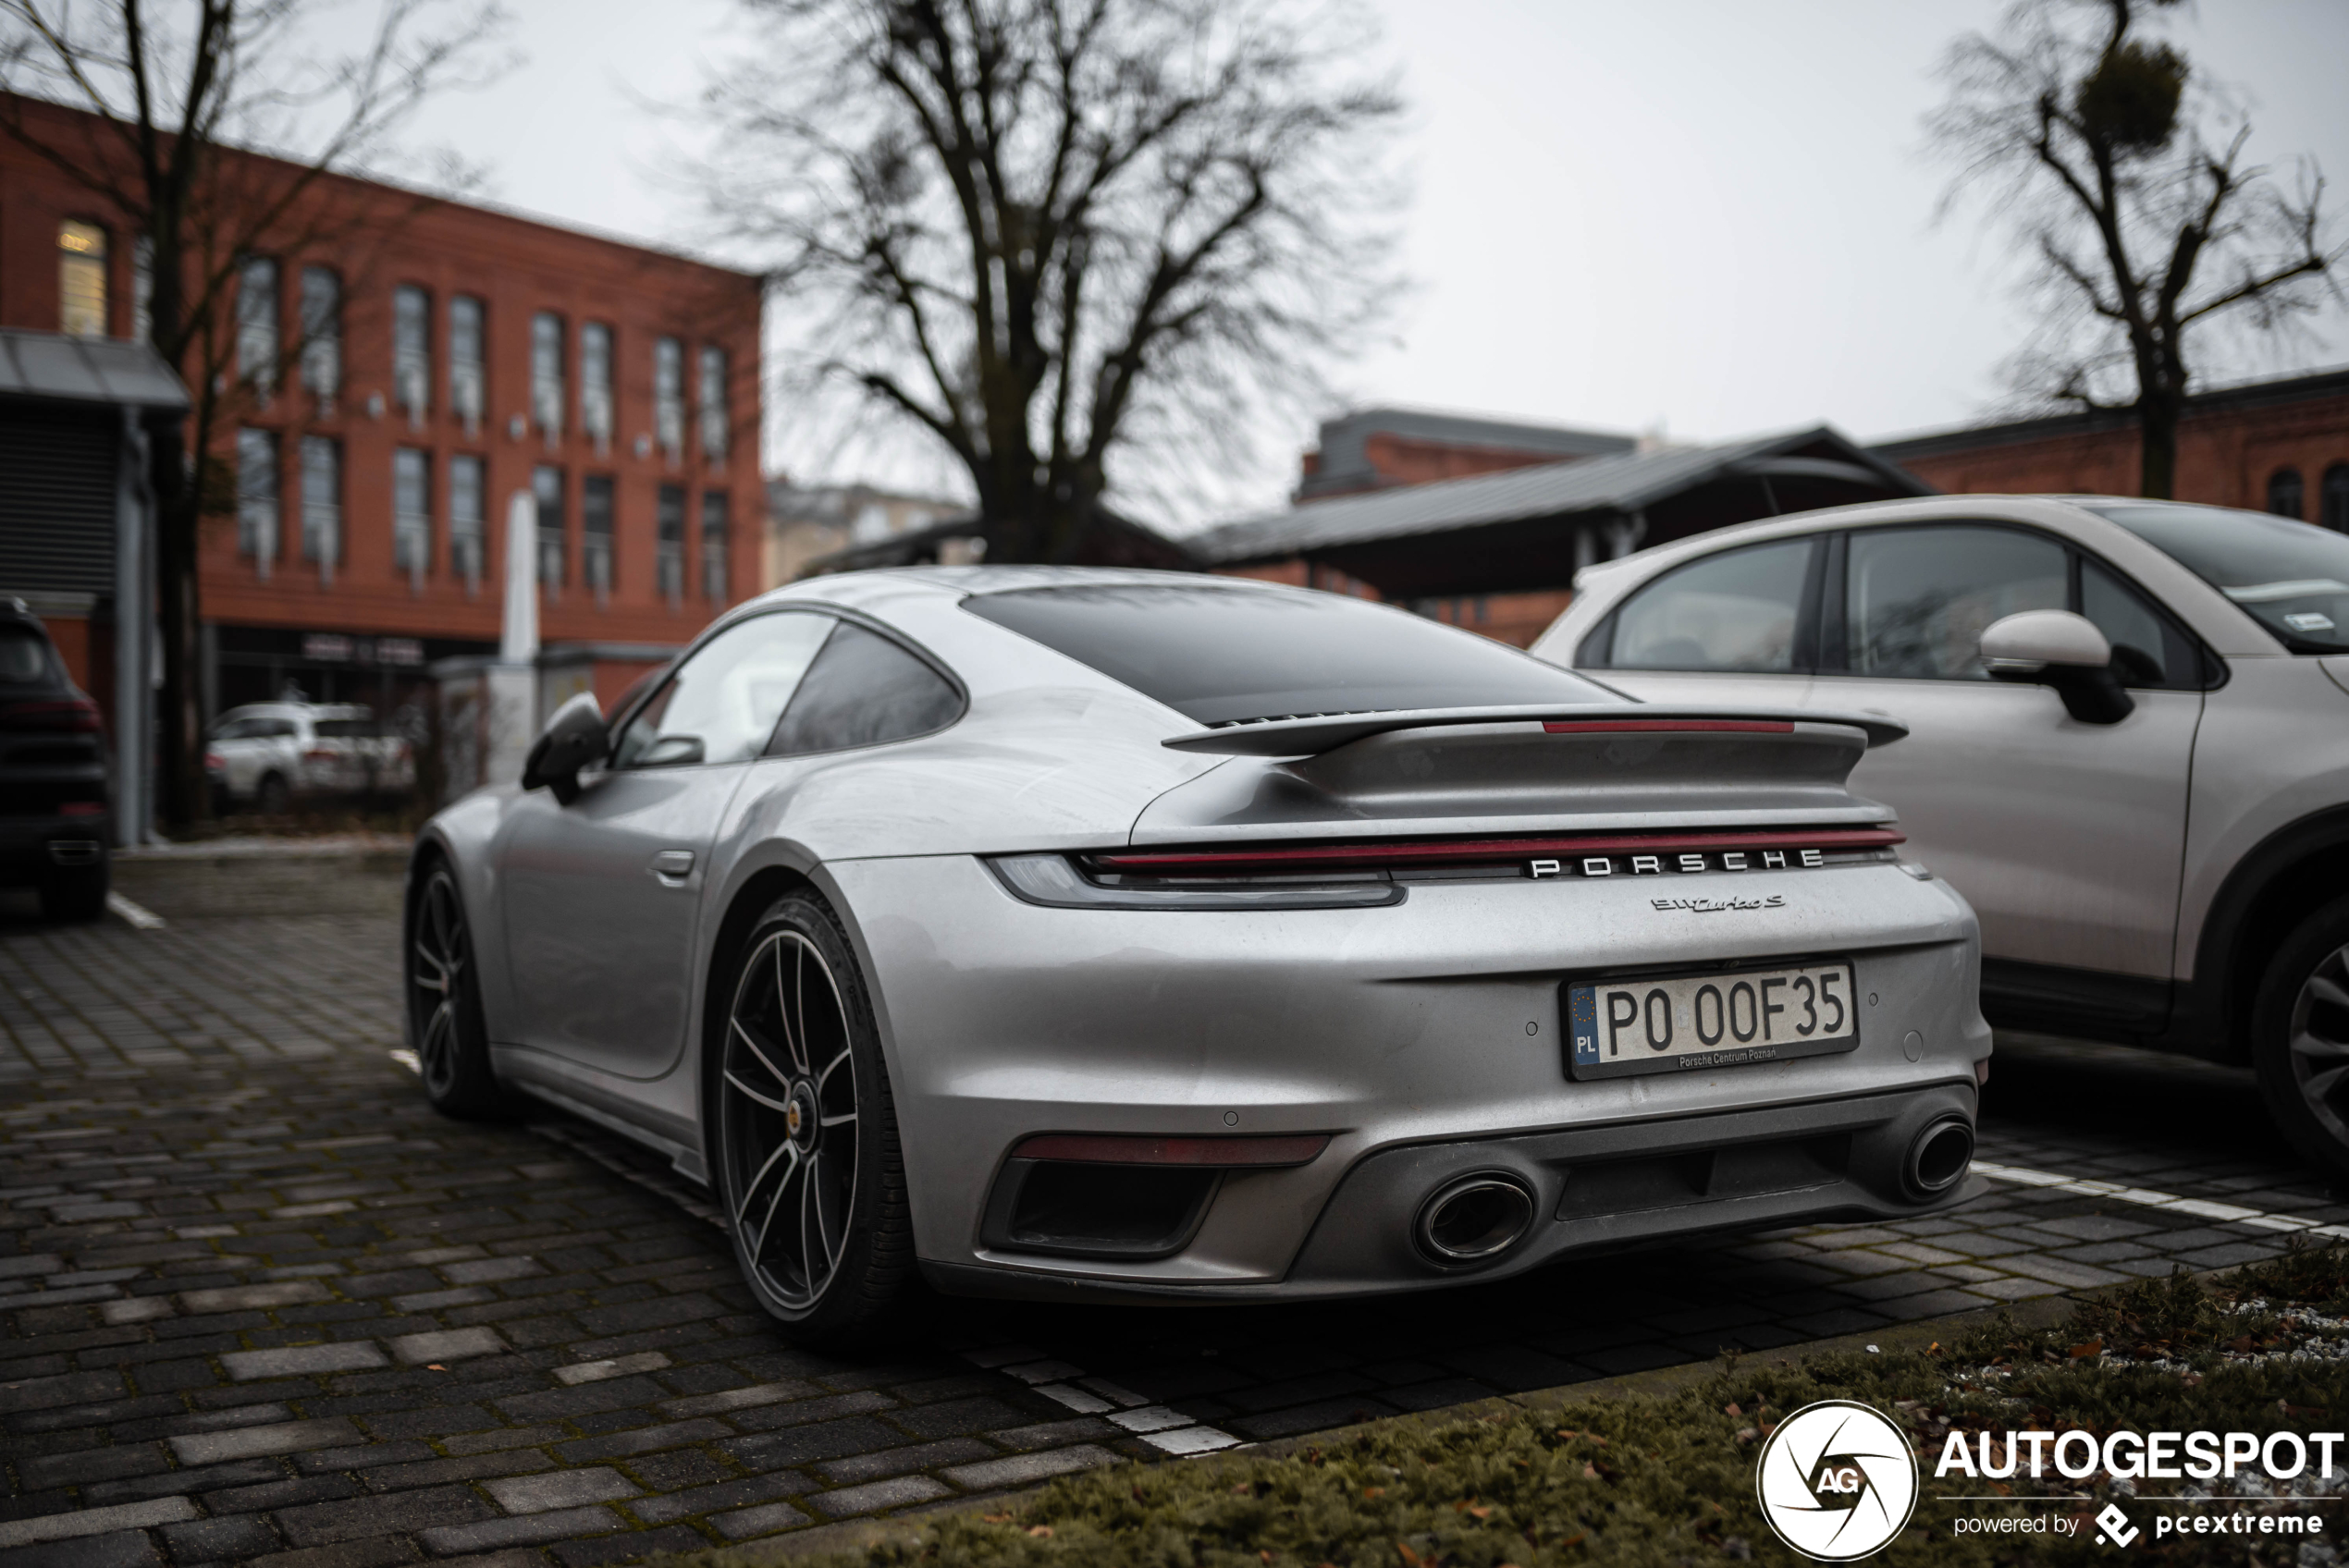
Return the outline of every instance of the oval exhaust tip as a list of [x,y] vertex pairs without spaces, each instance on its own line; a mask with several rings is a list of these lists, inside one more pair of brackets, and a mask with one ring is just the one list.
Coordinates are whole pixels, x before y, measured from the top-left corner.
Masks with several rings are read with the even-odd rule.
[[1905,1170],[1911,1189],[1927,1197],[1947,1191],[1962,1179],[1968,1170],[1974,1146],[1974,1134],[1970,1125],[1961,1119],[1949,1118],[1935,1122],[1924,1130],[1912,1144]]
[[1456,1267],[1487,1261],[1506,1252],[1523,1236],[1531,1224],[1535,1211],[1532,1194],[1521,1181],[1510,1176],[1488,1173],[1457,1178],[1438,1189],[1422,1204],[1414,1225],[1414,1240],[1424,1256],[1440,1264]]

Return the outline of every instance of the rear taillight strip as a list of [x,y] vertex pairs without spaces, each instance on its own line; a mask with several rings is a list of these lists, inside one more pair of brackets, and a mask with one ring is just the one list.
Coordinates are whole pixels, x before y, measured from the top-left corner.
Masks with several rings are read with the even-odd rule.
[[1126,874],[1235,873],[1256,868],[1338,868],[1502,862],[1526,858],[1710,851],[1888,848],[1905,841],[1905,835],[1893,828],[1857,828],[1730,831],[1670,834],[1587,836],[1436,842],[1395,842],[1155,853],[1108,853],[1090,857],[1100,869]]
[[1544,721],[1543,728],[1547,733],[1685,732],[1791,733],[1795,728],[1791,721],[1676,719],[1654,720]]
[[1316,1158],[1330,1141],[1327,1134],[1205,1137],[1061,1133],[1029,1136],[1014,1148],[1011,1158],[1103,1164],[1144,1164],[1224,1168],[1297,1166]]

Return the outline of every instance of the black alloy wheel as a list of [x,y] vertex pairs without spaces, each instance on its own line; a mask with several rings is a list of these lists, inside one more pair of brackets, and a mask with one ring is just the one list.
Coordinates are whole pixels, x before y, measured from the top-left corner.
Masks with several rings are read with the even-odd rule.
[[912,1267],[911,1228],[888,1081],[863,981],[831,910],[811,895],[794,894],[775,905],[749,936],[726,991],[722,1042],[712,1041],[707,1104],[714,1110],[713,1161],[738,1261],[761,1305],[807,1341],[836,1336],[870,1320],[887,1306]]
[[2302,922],[2277,951],[2255,998],[2252,1025],[2253,1060],[2264,1098],[2280,1128],[2298,1153],[2337,1177],[2349,1178],[2349,898],[2326,905]]
[[282,816],[290,810],[291,800],[289,787],[282,775],[271,771],[261,779],[256,790],[255,802],[257,812],[265,816]]
[[460,890],[448,865],[435,863],[410,903],[406,963],[409,1035],[428,1099],[442,1113],[463,1120],[497,1120],[511,1114],[512,1103],[490,1066],[472,943]]

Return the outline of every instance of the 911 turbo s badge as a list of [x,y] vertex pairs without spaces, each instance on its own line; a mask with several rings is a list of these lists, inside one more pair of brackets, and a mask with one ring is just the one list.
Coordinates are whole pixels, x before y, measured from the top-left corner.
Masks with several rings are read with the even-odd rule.
[[1585,857],[1578,860],[1536,859],[1530,862],[1530,874],[1535,879],[1573,875],[1594,877],[1623,874],[1636,876],[1724,871],[1773,870],[1795,867],[1817,868],[1826,865],[1823,851],[1814,849],[1720,851]]
[[1702,913],[1782,908],[1785,902],[1783,896],[1774,894],[1766,897],[1748,898],[1674,898],[1650,900],[1652,906],[1658,911],[1676,910]]

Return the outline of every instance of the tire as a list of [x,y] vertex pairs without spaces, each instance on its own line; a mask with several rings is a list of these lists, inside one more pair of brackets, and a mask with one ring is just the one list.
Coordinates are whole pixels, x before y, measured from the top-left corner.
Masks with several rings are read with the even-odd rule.
[[2278,949],[2256,992],[2251,1024],[2253,1062],[2264,1099],[2284,1137],[2304,1158],[2338,1177],[2349,1178],[2349,897],[2324,906],[2302,922]]
[[713,992],[719,1035],[705,1056],[706,1132],[715,1190],[727,1210],[738,1265],[761,1306],[802,1343],[837,1342],[882,1315],[902,1291],[914,1268],[910,1214],[890,1085],[865,982],[836,915],[819,897],[803,891],[783,898],[760,918]]
[[43,916],[50,921],[63,923],[89,923],[104,915],[110,886],[109,862],[103,857],[92,865],[48,869],[39,883],[39,895]]
[[515,1097],[499,1084],[491,1066],[470,930],[455,877],[445,863],[434,863],[422,881],[406,923],[403,971],[408,1007],[408,1037],[416,1054],[426,1097],[437,1111],[459,1121],[503,1121],[515,1115]]
[[264,776],[257,786],[254,799],[256,810],[265,816],[282,816],[289,811],[291,803],[290,789],[282,775],[273,772]]

